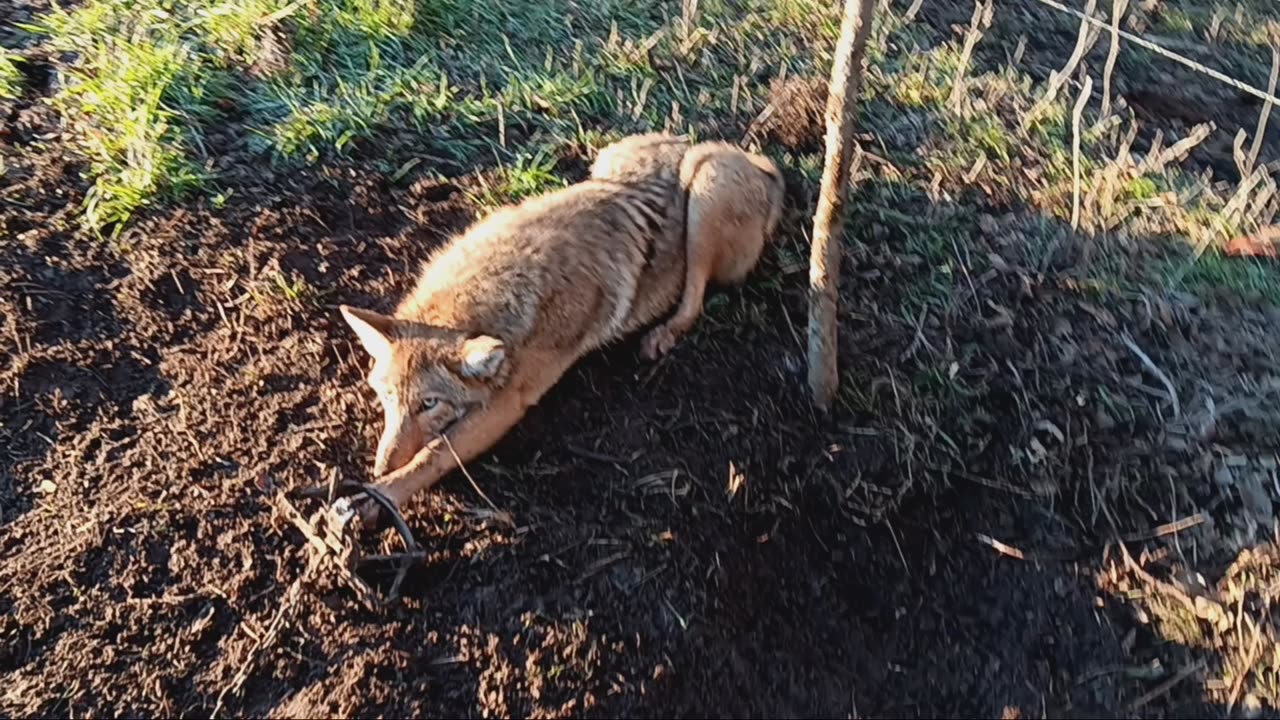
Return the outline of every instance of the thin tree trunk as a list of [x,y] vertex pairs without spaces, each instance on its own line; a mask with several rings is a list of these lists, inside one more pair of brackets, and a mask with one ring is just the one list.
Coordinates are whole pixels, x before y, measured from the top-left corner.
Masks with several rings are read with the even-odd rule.
[[808,341],[809,382],[815,405],[824,411],[829,408],[838,386],[837,350],[837,322],[838,294],[843,228],[854,145],[853,132],[865,50],[872,23],[875,0],[846,0],[840,35],[833,62],[826,113],[826,149],[824,169],[814,221],[810,267],[810,303]]

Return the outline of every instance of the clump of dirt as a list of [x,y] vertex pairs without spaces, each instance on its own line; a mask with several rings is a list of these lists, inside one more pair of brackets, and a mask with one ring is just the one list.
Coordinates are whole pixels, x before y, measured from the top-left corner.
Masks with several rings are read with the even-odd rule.
[[823,146],[825,131],[824,115],[828,91],[827,79],[816,77],[791,77],[784,80],[774,80],[771,85],[765,112],[751,128],[751,133],[767,142],[777,144],[797,153],[821,152]]

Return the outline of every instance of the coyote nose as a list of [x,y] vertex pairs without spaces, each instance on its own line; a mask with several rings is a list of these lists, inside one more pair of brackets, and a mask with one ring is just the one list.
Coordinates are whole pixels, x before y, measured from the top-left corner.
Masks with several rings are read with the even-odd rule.
[[417,434],[413,427],[402,422],[397,422],[394,427],[388,427],[379,443],[374,464],[374,476],[380,476],[393,472],[409,462],[418,449],[419,444]]

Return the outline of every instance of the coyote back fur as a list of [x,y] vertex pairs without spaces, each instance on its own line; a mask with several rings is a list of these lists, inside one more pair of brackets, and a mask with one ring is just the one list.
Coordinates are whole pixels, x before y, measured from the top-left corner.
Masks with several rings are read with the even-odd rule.
[[[398,506],[496,443],[584,354],[661,320],[642,340],[642,353],[651,359],[669,351],[699,316],[707,283],[738,283],[751,271],[779,220],[784,187],[779,171],[769,159],[720,143],[693,144],[672,135],[650,134],[626,138],[601,150],[587,180],[492,213],[433,253],[424,265],[416,285],[391,316],[343,306],[342,313],[375,361],[367,380],[380,399],[386,420],[374,466],[380,490]],[[361,510],[367,521],[377,516],[376,503],[365,503]]]

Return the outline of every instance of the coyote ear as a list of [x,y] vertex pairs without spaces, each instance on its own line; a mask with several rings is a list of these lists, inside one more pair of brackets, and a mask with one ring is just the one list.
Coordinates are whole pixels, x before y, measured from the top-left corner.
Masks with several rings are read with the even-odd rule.
[[483,335],[466,340],[462,346],[462,354],[461,372],[464,377],[475,379],[490,379],[497,375],[505,360],[505,347],[501,340],[488,336]]
[[358,309],[342,304],[340,310],[344,318],[357,335],[361,343],[374,360],[380,362],[390,358],[392,346],[391,335],[396,323],[394,318],[371,311]]

